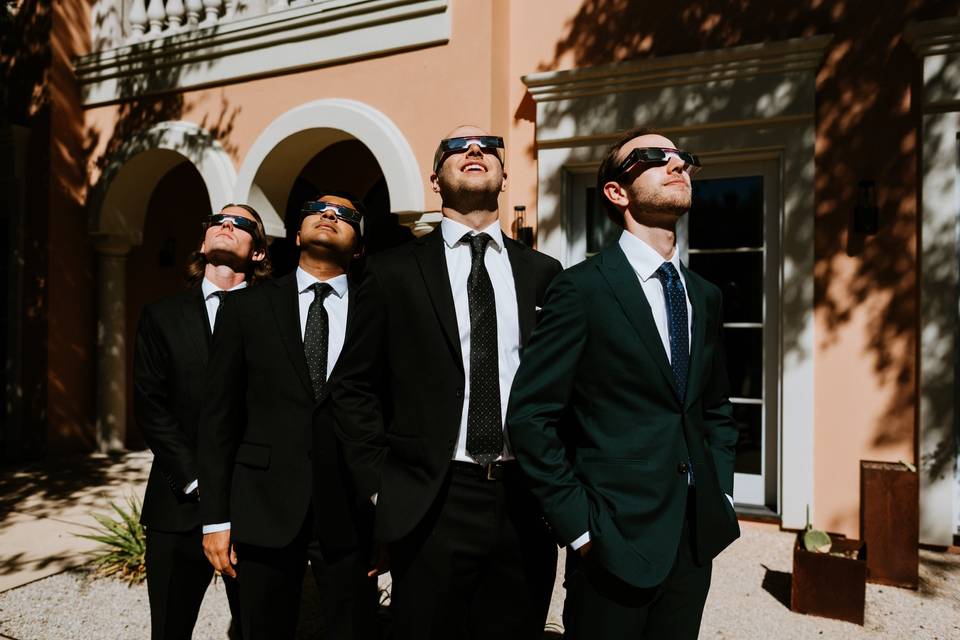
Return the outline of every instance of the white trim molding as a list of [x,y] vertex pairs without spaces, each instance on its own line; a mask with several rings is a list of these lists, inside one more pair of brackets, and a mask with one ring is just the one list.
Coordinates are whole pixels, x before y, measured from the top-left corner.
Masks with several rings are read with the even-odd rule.
[[292,182],[310,159],[329,145],[342,140],[355,139],[363,143],[377,160],[387,185],[392,212],[397,214],[422,213],[424,209],[424,182],[419,172],[419,165],[409,144],[402,132],[385,114],[361,102],[344,99],[325,99],[304,104],[285,113],[268,125],[248,151],[239,172],[234,192],[237,201],[250,203],[261,213],[269,235],[279,237],[285,236],[283,218]]
[[211,211],[217,211],[230,200],[236,178],[236,171],[228,154],[209,132],[193,123],[182,121],[171,121],[158,124],[146,131],[131,138],[111,157],[89,198],[90,224],[91,233],[97,236],[122,236],[130,239],[130,244],[140,244],[149,200],[157,183],[172,168],[184,162],[191,162],[199,172],[206,187]]
[[531,74],[523,78],[537,106],[536,137],[538,164],[538,247],[569,266],[571,241],[565,220],[569,197],[567,184],[575,168],[600,162],[607,145],[623,130],[639,125],[655,126],[680,145],[706,155],[743,161],[757,156],[758,152],[779,163],[782,192],[780,286],[781,345],[780,364],[780,481],[777,505],[784,528],[803,528],[808,504],[814,514],[814,216],[815,76],[832,36],[811,37],[589,68]]
[[85,106],[104,104],[167,91],[197,87],[359,59],[400,51],[446,43],[450,36],[449,0],[365,0],[358,2],[317,2],[192,29],[166,36],[83,56],[76,61],[75,68]]
[[960,142],[960,19],[950,19],[913,23],[907,29],[908,38],[923,62],[922,171],[922,213],[920,267],[920,333],[919,418],[920,542],[939,545],[952,545],[960,517],[960,477],[958,473],[958,370],[958,322],[960,318],[960,268]]

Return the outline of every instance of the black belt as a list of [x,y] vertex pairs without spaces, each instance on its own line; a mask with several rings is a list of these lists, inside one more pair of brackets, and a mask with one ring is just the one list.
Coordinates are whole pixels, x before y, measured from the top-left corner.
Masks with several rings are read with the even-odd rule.
[[515,471],[519,468],[515,461],[506,461],[492,462],[485,465],[469,462],[455,460],[451,462],[451,467],[454,472],[490,481],[501,481],[506,477],[507,473]]

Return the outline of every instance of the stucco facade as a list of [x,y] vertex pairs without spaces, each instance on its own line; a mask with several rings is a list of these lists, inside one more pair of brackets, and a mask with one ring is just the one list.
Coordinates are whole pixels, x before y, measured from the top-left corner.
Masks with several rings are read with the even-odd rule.
[[[46,250],[37,258],[42,319],[21,312],[21,330],[34,331],[44,346],[28,348],[21,377],[33,381],[47,413],[30,418],[49,450],[141,445],[129,412],[130,341],[140,305],[174,288],[203,214],[230,200],[252,202],[275,235],[284,236],[284,216],[299,179],[315,185],[339,171],[360,190],[385,190],[390,210],[417,233],[427,230],[440,204],[428,184],[434,150],[441,135],[460,124],[475,124],[505,137],[508,188],[501,200],[504,229],[515,234],[513,207],[523,205],[541,248],[570,266],[588,254],[580,202],[604,147],[620,130],[637,123],[658,126],[681,147],[700,153],[713,181],[755,176],[762,186],[764,242],[750,250],[763,254],[763,317],[751,325],[762,333],[762,397],[742,399],[762,413],[762,467],[743,512],[779,518],[785,527],[802,528],[808,504],[817,527],[858,535],[859,459],[902,460],[920,465],[922,542],[952,544],[957,525],[956,422],[957,124],[951,119],[960,98],[950,80],[960,34],[955,3],[690,2],[681,8],[638,0],[331,0],[266,7],[208,3],[218,21],[176,29],[174,4],[153,0],[139,18],[135,2],[103,0],[92,5],[70,1],[56,4],[51,19],[52,56],[47,60],[45,117],[33,116],[32,130],[47,129],[46,192],[25,198],[33,221],[26,234]],[[855,215],[863,181],[872,181],[879,215],[877,233],[859,232]],[[367,149],[353,171],[336,166],[354,140]]]

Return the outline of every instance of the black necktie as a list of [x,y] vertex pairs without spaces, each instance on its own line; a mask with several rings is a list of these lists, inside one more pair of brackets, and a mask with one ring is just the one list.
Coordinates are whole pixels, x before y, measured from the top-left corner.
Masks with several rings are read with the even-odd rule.
[[[225,298],[228,294],[228,292],[223,290],[219,290],[211,293],[208,297],[216,297],[218,300],[218,304],[215,310],[214,315],[213,328],[215,329],[219,320],[220,316],[219,312],[223,304]],[[208,334],[208,338],[213,336],[212,335],[213,330]]]
[[663,287],[665,296],[668,324],[669,341],[671,354],[671,364],[680,397],[684,398],[689,370],[689,330],[685,290],[676,268],[670,262],[664,262],[658,269],[656,273]]
[[498,343],[495,293],[484,263],[485,250],[491,238],[487,233],[474,235],[466,234],[460,241],[470,243],[471,253],[471,269],[467,283],[470,324],[470,393],[467,429],[467,453],[479,464],[487,464],[499,458],[503,448],[503,438],[499,382]]
[[323,304],[324,299],[333,289],[328,283],[316,282],[309,287],[314,293],[314,298],[309,307],[304,335],[304,349],[315,399],[319,398],[322,388],[326,381],[327,372],[328,339],[329,319],[328,314]]

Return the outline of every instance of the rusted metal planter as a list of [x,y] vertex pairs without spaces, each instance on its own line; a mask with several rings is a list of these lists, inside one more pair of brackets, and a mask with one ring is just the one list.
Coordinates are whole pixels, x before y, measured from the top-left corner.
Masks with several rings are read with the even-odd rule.
[[866,575],[865,546],[861,541],[845,538],[837,534],[831,534],[834,551],[856,551],[856,559],[808,551],[803,548],[802,531],[795,540],[791,589],[791,610],[800,613],[841,620],[863,625],[864,615]]
[[867,559],[868,582],[915,589],[918,585],[919,494],[918,474],[901,463],[860,461],[860,527],[861,537],[871,551]]

